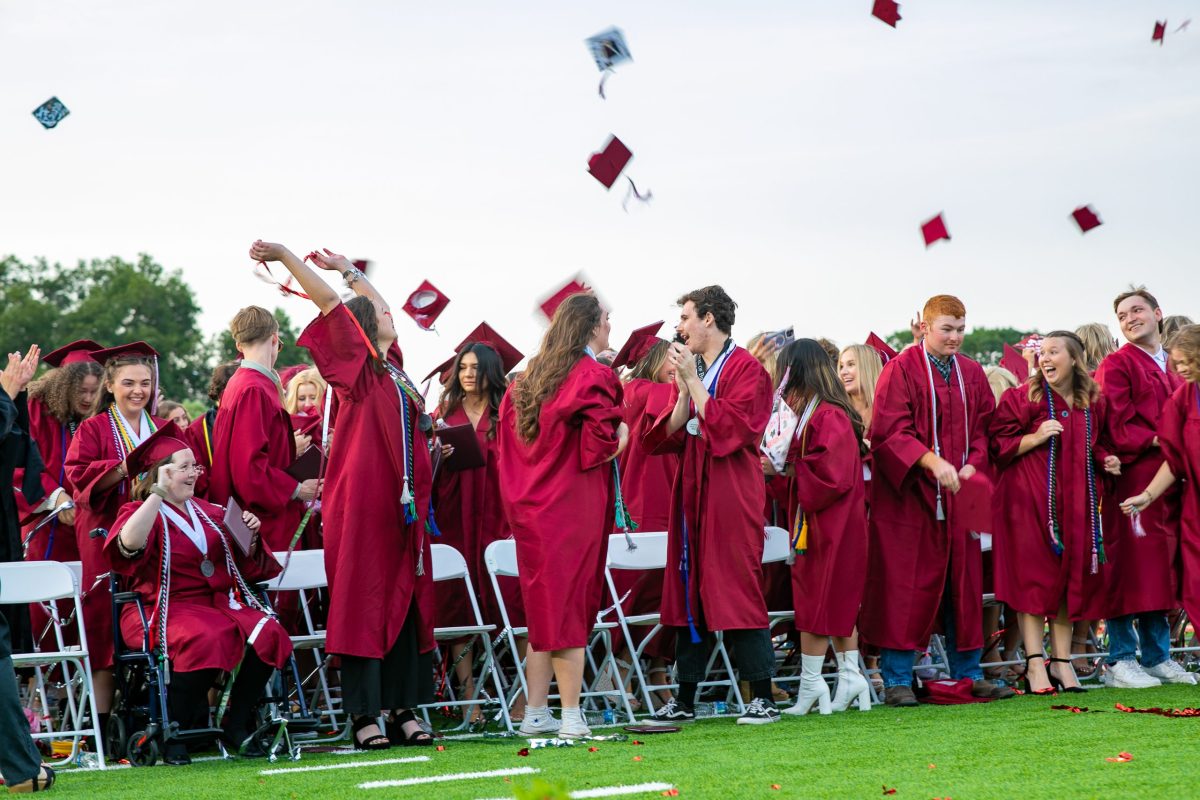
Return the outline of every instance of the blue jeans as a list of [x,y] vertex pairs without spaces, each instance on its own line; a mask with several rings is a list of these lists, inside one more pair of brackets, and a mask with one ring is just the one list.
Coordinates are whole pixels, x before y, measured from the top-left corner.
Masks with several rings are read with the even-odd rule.
[[[953,679],[969,678],[973,680],[980,680],[984,677],[981,666],[982,648],[960,651],[956,649],[956,641],[954,609],[949,600],[951,596],[948,582],[943,605],[943,621],[945,633],[945,645],[950,673]],[[916,655],[916,651],[886,649],[881,649],[880,667],[885,688],[896,686],[911,686]]]
[[[1170,634],[1170,626],[1165,612],[1144,612],[1106,619],[1106,628],[1109,638],[1109,654],[1105,661],[1111,665],[1123,660],[1135,660],[1140,642],[1142,667],[1153,667],[1169,660]],[[1138,634],[1134,629],[1135,619],[1138,624]]]

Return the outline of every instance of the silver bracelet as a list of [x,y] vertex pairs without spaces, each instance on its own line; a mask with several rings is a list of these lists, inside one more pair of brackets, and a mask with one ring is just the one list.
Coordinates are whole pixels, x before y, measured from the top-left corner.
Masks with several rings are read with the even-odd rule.
[[364,273],[356,267],[351,267],[342,273],[343,280],[347,288],[351,288],[355,282],[365,277]]

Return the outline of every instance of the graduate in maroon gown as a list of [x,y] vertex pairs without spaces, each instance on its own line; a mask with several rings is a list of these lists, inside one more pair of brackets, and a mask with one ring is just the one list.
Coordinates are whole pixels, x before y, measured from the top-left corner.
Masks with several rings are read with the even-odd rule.
[[[630,431],[629,444],[619,459],[622,493],[629,515],[637,524],[637,533],[664,532],[669,528],[672,487],[680,460],[678,452],[652,454],[642,442],[643,436],[662,413],[674,405],[676,394],[674,367],[670,360],[670,343],[654,334],[662,325],[662,321],[635,331],[614,358],[613,369],[629,366],[630,370],[623,380],[623,417]],[[627,615],[659,613],[664,575],[662,569],[634,572],[615,570],[612,574],[619,596],[627,596],[622,607]],[[662,679],[651,678],[652,682],[663,684],[676,647],[674,629],[663,627],[645,647],[642,654],[651,659],[647,675],[661,675]],[[631,632],[637,645],[650,628],[635,627]],[[664,702],[670,699],[669,691],[659,693]]]
[[151,414],[157,391],[157,352],[143,341],[93,352],[93,357],[105,366],[102,387],[94,415],[81,422],[68,449],[65,465],[66,478],[73,484],[73,499],[76,507],[75,532],[82,565],[83,619],[87,635],[96,694],[96,704],[102,728],[106,723],[113,693],[113,655],[112,599],[106,574],[111,570],[103,553],[104,539],[90,535],[97,529],[111,530],[120,509],[130,498],[134,473],[126,462],[128,455],[166,421]]
[[1177,485],[1181,496],[1182,603],[1190,619],[1200,619],[1200,324],[1184,326],[1167,344],[1175,372],[1184,382],[1172,395],[1162,410],[1157,431],[1165,461],[1154,478],[1141,493],[1125,500],[1121,509],[1128,514],[1142,514],[1171,488]]
[[195,486],[195,496],[203,498],[207,498],[209,478],[213,462],[213,432],[217,414],[226,385],[239,367],[239,361],[230,361],[218,365],[213,371],[207,391],[212,407],[192,421],[183,432],[183,440],[187,442],[197,461],[204,469],[197,479]]
[[1105,625],[1110,639],[1105,683],[1122,688],[1144,688],[1166,682],[1194,684],[1197,679],[1170,658],[1170,628],[1166,612],[1179,606],[1179,562],[1180,492],[1173,485],[1139,517],[1137,529],[1119,507],[1120,502],[1144,490],[1165,461],[1157,432],[1164,406],[1183,380],[1169,370],[1161,339],[1162,312],[1156,299],[1143,286],[1120,294],[1113,303],[1126,344],[1105,358],[1096,373],[1109,409],[1105,433],[1112,451],[1121,460],[1121,475],[1109,485],[1103,507],[1107,554],[1112,564],[1108,593],[1111,601]]
[[771,690],[774,661],[762,584],[766,490],[757,450],[770,415],[773,396],[770,377],[755,357],[730,338],[737,306],[720,286],[709,286],[690,292],[677,300],[682,309],[676,333],[685,344],[673,343],[671,357],[676,373],[677,399],[644,435],[643,443],[652,453],[681,452],[681,461],[671,494],[667,570],[661,612],[662,624],[677,628],[676,668],[680,686],[676,700],[660,708],[653,717],[660,723],[693,720],[697,684],[705,679],[712,631],[724,631],[724,641],[733,648],[741,679],[749,683],[753,696],[738,724],[759,724],[779,721]]
[[281,345],[278,322],[270,312],[256,305],[240,309],[229,326],[235,345],[242,356],[239,367],[226,385],[212,434],[212,465],[209,477],[207,498],[222,506],[233,496],[241,508],[254,514],[262,520],[262,538],[272,550],[283,552],[289,549],[305,510],[305,504],[314,501],[318,490],[318,478],[299,481],[285,471],[297,457],[291,420],[282,403],[283,389],[273,367]]
[[[45,493],[41,481],[44,468],[36,443],[30,435],[26,388],[36,372],[40,357],[40,349],[35,343],[23,355],[19,352],[8,353],[6,365],[0,375],[0,484],[6,487],[0,498],[0,563],[21,561],[23,557],[21,528],[17,497],[21,497],[27,507],[42,505]],[[7,633],[11,632],[11,643],[17,652],[28,652],[34,648],[29,604],[0,604],[0,615]],[[14,481],[14,473],[19,469],[22,480]]]
[[876,390],[873,419],[868,435],[872,459],[868,560],[868,586],[859,625],[865,638],[882,648],[881,661],[887,705],[910,706],[918,704],[911,688],[915,651],[925,648],[942,612],[952,678],[972,678],[974,695],[989,698],[1011,697],[1015,692],[985,680],[979,665],[982,651],[982,556],[977,534],[969,531],[955,500],[962,482],[988,470],[988,426],[996,402],[980,365],[959,353],[965,331],[965,307],[957,298],[941,294],[927,301],[922,316],[923,344],[908,348],[884,367]]
[[[434,506],[441,535],[439,543],[455,547],[464,557],[481,610],[487,608],[487,623],[500,624],[499,616],[484,561],[484,549],[493,541],[510,537],[500,497],[500,477],[497,434],[500,407],[507,388],[506,376],[524,357],[484,321],[460,345],[448,368],[449,374],[445,390],[434,416],[437,430],[470,425],[484,459],[480,466],[459,466],[466,454],[456,455],[453,445],[442,444],[434,484]],[[435,584],[437,627],[472,626],[476,623],[464,586],[460,581],[447,581]],[[458,697],[475,697],[474,658],[462,656],[472,637],[450,643],[448,654],[461,687]],[[525,625],[523,613],[514,618],[514,612],[521,612],[519,586],[503,585],[506,590],[505,601],[513,625]],[[478,706],[463,707],[468,719],[477,720],[483,718]],[[516,583],[509,577],[501,581]]]
[[[42,360],[54,368],[28,387],[29,433],[38,446],[44,465],[41,481],[46,497],[35,507],[25,502],[21,493],[17,492],[18,510],[26,521],[22,529],[23,539],[39,528],[27,545],[26,560],[53,560],[63,562],[79,560],[79,551],[74,529],[73,485],[67,476],[65,466],[66,454],[80,424],[95,411],[104,370],[92,357],[92,353],[104,348],[91,340],[80,340],[64,346],[46,355]],[[36,608],[33,613],[42,620],[35,620],[35,629],[40,631],[44,623],[44,613]],[[14,482],[19,487],[23,478],[23,469],[14,472]],[[54,518],[47,521],[47,517],[56,510]]]
[[[249,512],[243,512],[243,521],[252,534],[245,553],[222,524],[224,509],[193,497],[196,474],[202,471],[174,423],[167,422],[128,457],[131,472],[142,474],[104,542],[103,555],[113,571],[126,579],[126,587],[140,595],[150,622],[150,648],[164,657],[168,670],[168,714],[183,730],[208,727],[208,692],[219,672],[236,673],[229,691],[228,709],[220,722],[227,745],[245,755],[265,755],[257,741],[248,738],[256,726],[252,721],[256,702],[273,668],[281,668],[292,651],[290,638],[250,591],[250,584],[275,577],[281,569],[267,546],[259,540],[260,520]],[[121,633],[128,646],[141,649],[143,633],[139,609],[129,603],[122,611]],[[163,758],[169,764],[191,763],[185,743],[169,740]]]
[[[799,418],[782,475],[767,456],[762,461],[770,492],[786,510],[792,535],[791,572],[796,629],[800,631],[802,672],[797,702],[783,713],[804,715],[816,704],[821,714],[843,711],[856,701],[860,710],[870,710],[870,686],[860,670],[856,625],[866,583],[867,523],[862,458],[866,451],[862,423],[830,359],[817,340],[799,339],[785,346],[776,359],[776,371],[782,399]],[[838,662],[838,685],[835,699],[820,673],[832,638]]]
[[[432,737],[422,731],[411,708],[431,700],[433,635],[429,533],[435,530],[431,513],[432,475],[428,437],[433,426],[414,383],[404,371],[389,306],[360,271],[343,256],[328,252],[309,254],[319,268],[339,272],[356,296],[345,304],[325,281],[284,246],[256,241],[249,252],[255,261],[281,261],[322,313],[305,328],[297,343],[309,350],[317,367],[338,396],[337,443],[331,450],[322,497],[325,560],[329,589],[327,652],[340,656],[344,707],[351,716],[355,748],[385,749],[393,744],[431,745]],[[375,721],[382,711],[387,717],[387,735],[381,733]]]
[[[991,450],[998,476],[994,521],[995,596],[1015,610],[1026,653],[1025,683],[1028,692],[1049,695],[1056,688],[1079,692],[1079,682],[1069,659],[1074,621],[1103,618],[1107,601],[1105,576],[1110,568],[1099,519],[1103,472],[1120,473],[1120,460],[1106,453],[1100,438],[1105,424],[1105,404],[1098,385],[1089,374],[1083,343],[1070,331],[1053,331],[1043,338],[1039,367],[1024,384],[1005,391],[991,423]],[[1042,645],[1047,618],[1051,619],[1051,645],[1053,656],[1048,664]]]
[[[615,515],[615,471],[612,462],[628,444],[628,429],[621,417],[622,386],[611,368],[596,361],[593,355],[608,348],[610,327],[608,313],[593,294],[572,294],[558,305],[537,353],[506,395],[500,409],[499,431],[501,495],[507,520],[513,532],[529,633],[526,667],[527,705],[520,731],[527,735],[557,731],[563,739],[591,735],[579,706],[586,647],[601,604],[608,535],[613,531]],[[557,681],[562,709],[561,725],[548,710],[548,693],[552,675]]]

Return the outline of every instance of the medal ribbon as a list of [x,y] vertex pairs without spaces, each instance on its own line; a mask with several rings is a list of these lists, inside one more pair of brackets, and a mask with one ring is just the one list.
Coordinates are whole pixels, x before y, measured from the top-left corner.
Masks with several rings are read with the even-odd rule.
[[[937,412],[937,398],[929,352],[924,342],[922,342],[922,350],[924,355],[931,401],[931,412],[933,447],[935,455],[942,458]],[[956,355],[951,355],[951,361],[953,372],[957,378],[964,409],[964,428],[965,434],[962,466],[966,466],[970,443],[969,411],[963,378],[958,364]],[[944,512],[942,490],[941,484],[935,481],[936,491],[936,511],[938,520],[943,520],[947,517]]]

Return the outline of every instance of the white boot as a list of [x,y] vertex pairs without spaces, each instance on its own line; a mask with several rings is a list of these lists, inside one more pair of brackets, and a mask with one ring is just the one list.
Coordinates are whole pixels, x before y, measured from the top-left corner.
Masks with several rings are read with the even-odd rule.
[[801,661],[802,669],[799,690],[795,704],[789,708],[784,709],[782,713],[792,715],[806,715],[816,703],[820,715],[828,715],[832,713],[830,692],[828,686],[821,676],[821,671],[824,661],[824,655],[815,656],[801,655]]
[[844,711],[856,701],[860,711],[869,711],[871,707],[871,699],[869,683],[859,670],[859,654],[856,649],[836,654],[838,665],[838,684],[832,704],[833,711]]

